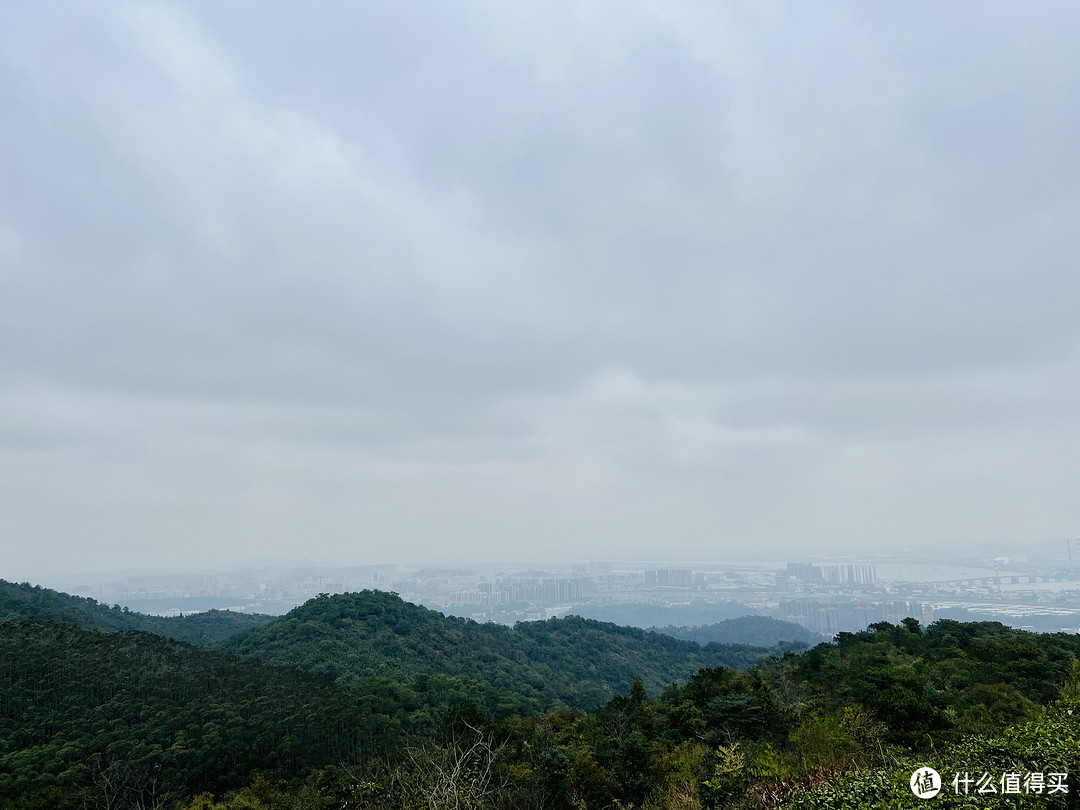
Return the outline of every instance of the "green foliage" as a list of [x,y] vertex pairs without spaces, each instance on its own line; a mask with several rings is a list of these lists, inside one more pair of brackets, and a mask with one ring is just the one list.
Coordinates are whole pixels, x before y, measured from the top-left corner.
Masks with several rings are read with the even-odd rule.
[[[749,667],[768,652],[743,645],[700,645],[651,632],[576,617],[519,623],[513,628],[447,616],[404,601],[392,594],[367,591],[316,598],[271,622],[219,643],[216,648],[271,663],[294,666],[341,680],[356,694],[385,695],[391,684],[404,686],[396,697],[410,712],[446,706],[431,689],[444,689],[483,705],[499,717],[511,713],[536,714],[562,705],[593,709],[628,689],[637,676],[647,689],[659,691],[673,681],[684,680],[701,668],[720,666]],[[416,674],[442,679],[414,681]]]
[[74,596],[26,583],[18,584],[0,580],[0,618],[31,618],[72,623],[83,627],[114,631],[133,630],[148,632],[201,646],[253,628],[270,621],[272,617],[258,614],[244,614],[231,611],[213,610],[181,617],[162,617],[145,615],[115,606],[111,608],[88,598]]
[[[956,744],[945,747],[928,758],[911,755],[902,756],[891,768],[871,768],[837,775],[816,786],[794,789],[785,798],[784,805],[802,810],[861,808],[872,810],[936,807],[976,807],[1055,808],[1075,806],[1076,796],[1075,774],[1080,770],[1080,717],[1073,714],[1063,704],[1055,707],[1039,719],[999,730],[994,735],[962,737]],[[1032,772],[1047,774],[1053,772],[1070,774],[1068,795],[1023,791],[1022,778]],[[913,770],[926,765],[933,767],[942,775],[942,790],[932,801],[919,798],[908,787]],[[962,784],[954,787],[953,780],[957,773],[979,778],[984,772],[990,774],[999,793],[978,795],[976,785],[970,785],[965,796]],[[1008,773],[1019,774],[1022,792],[1005,796],[1001,794],[1001,776]]]
[[715,643],[728,644],[746,644],[764,647],[777,647],[780,654],[788,650],[804,650],[809,644],[822,640],[820,636],[797,624],[762,616],[743,616],[713,624],[685,627],[666,626],[651,628],[657,632],[680,639],[694,641],[701,644]]
[[1035,716],[1038,707],[1058,699],[1080,645],[1080,638],[1064,634],[1034,634],[991,622],[966,624],[944,619],[922,631],[916,623],[898,626],[882,622],[859,634],[840,634],[836,644],[821,644],[803,655],[786,657],[779,674],[783,680],[813,696],[817,705],[832,710],[848,705],[862,705],[888,727],[886,741],[914,748],[926,748],[934,741],[948,741],[966,733],[982,733]]
[[1061,688],[1061,694],[1062,702],[1070,709],[1075,710],[1080,709],[1080,661],[1075,657],[1069,662],[1064,683]]
[[[798,654],[763,658],[760,648],[706,646],[577,617],[505,627],[449,618],[377,592],[317,598],[285,616],[201,649],[148,633],[88,629],[88,624],[137,622],[146,617],[54,597],[25,585],[0,589],[7,619],[0,619],[0,807],[26,810],[149,807],[165,810],[347,810],[451,807],[496,810],[771,808],[924,807],[907,787],[913,769],[930,764],[949,778],[955,770],[1080,773],[1080,638],[1064,634],[1036,635],[992,623],[878,624]],[[933,806],[989,806],[983,800],[944,795]],[[1055,806],[1045,797],[1024,797],[1010,807]],[[35,611],[66,617],[64,623],[23,618]]]
[[728,798],[742,792],[745,788],[749,774],[747,757],[739,748],[740,744],[736,742],[726,746],[717,746],[715,753],[716,760],[711,777],[703,782],[703,786],[706,798],[713,804],[722,802]]
[[[343,690],[313,675],[205,651],[159,636],[130,632],[107,633],[59,623],[9,619],[0,622],[0,805],[22,795],[43,797],[25,806],[74,807],[81,801],[133,804],[176,793],[220,792],[243,784],[258,769],[286,776],[300,774],[323,763],[380,751],[387,733],[386,722],[350,699]],[[67,799],[43,798],[54,788],[62,789]]]

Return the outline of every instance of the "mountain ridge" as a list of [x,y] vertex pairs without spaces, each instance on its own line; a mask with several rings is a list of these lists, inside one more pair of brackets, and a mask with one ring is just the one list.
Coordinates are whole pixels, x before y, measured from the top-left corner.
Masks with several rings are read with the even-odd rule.
[[91,598],[73,595],[25,582],[15,583],[0,579],[0,617],[13,616],[71,623],[83,627],[111,631],[141,631],[201,646],[262,624],[273,618],[262,614],[247,614],[224,610],[212,610],[180,617],[160,617],[141,613],[117,606],[109,607]]
[[658,691],[675,681],[684,681],[700,669],[722,666],[743,669],[771,654],[782,654],[791,647],[765,648],[747,645],[702,645],[650,631],[575,616],[519,623],[511,627],[445,615],[379,590],[320,596],[271,621],[215,643],[214,648],[276,664],[284,664],[357,683],[374,675],[397,675],[418,672],[468,678],[501,696],[510,691],[520,698],[518,710],[528,714],[568,705],[589,710],[628,690],[635,676],[651,691]]

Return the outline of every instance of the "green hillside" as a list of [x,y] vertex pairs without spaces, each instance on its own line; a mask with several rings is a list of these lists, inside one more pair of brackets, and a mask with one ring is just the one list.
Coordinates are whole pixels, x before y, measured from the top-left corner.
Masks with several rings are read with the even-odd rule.
[[[446,617],[382,592],[321,596],[286,615],[202,649],[149,633],[92,629],[78,623],[21,618],[17,610],[77,608],[118,621],[139,621],[137,616],[18,585],[7,589],[6,618],[0,618],[0,809],[153,808],[164,810],[372,810],[456,807],[477,810],[575,810],[597,808],[771,810],[790,808],[919,807],[906,782],[916,765],[930,764],[950,780],[954,771],[1075,774],[1080,768],[1080,636],[1023,632],[992,622],[880,623],[802,652],[762,658],[762,648],[701,645],[646,631],[572,617],[509,627]],[[1067,795],[1024,794],[1005,802],[942,794],[933,806],[1070,807],[1080,805],[1076,784]]]
[[912,747],[925,744],[927,739],[948,740],[964,733],[988,733],[1037,715],[1038,708],[1058,700],[1080,652],[1080,636],[1065,633],[1041,634],[1014,629],[995,622],[965,623],[941,619],[923,630],[913,618],[901,625],[877,624],[858,634],[841,633],[834,644],[823,644],[783,662],[782,678],[808,692],[823,709],[834,711],[844,706],[861,705],[886,725],[888,740]]
[[511,711],[533,713],[564,705],[591,710],[629,689],[633,679],[638,676],[649,690],[659,690],[674,681],[685,680],[700,669],[721,666],[745,668],[774,650],[742,645],[701,645],[656,633],[575,617],[520,623],[513,627],[452,617],[404,601],[392,594],[367,591],[315,598],[281,617],[218,644],[219,649],[277,664],[286,664],[340,679],[360,692],[375,688],[372,679],[391,678],[413,684],[418,673],[425,688],[433,674],[480,686],[485,707],[500,715]]
[[0,807],[14,806],[18,796],[32,806],[58,808],[151,806],[168,794],[178,796],[240,787],[258,770],[286,776],[305,773],[315,767],[380,751],[386,740],[385,724],[348,698],[341,689],[317,676],[202,650],[149,633],[105,632],[65,623],[8,618],[0,621]]
[[268,622],[273,617],[256,614],[244,614],[231,611],[213,610],[181,617],[158,617],[100,604],[94,599],[80,597],[25,583],[18,584],[0,580],[0,617],[32,618],[73,623],[82,627],[116,631],[131,630],[148,632],[201,646]]
[[795,623],[757,615],[748,615],[712,624],[687,627],[666,626],[649,628],[657,632],[677,638],[701,643],[744,644],[759,646],[773,646],[785,642],[797,644],[792,649],[799,649],[820,641],[822,637]]
[[[902,807],[1076,807],[1079,794],[1074,783],[1067,795],[1030,792],[1011,797],[943,794],[931,803],[913,797],[907,782],[916,765],[931,764],[949,781],[955,771],[988,772],[997,780],[1010,773],[1067,773],[1072,783],[1080,766],[1080,638],[1026,633],[992,623],[939,622],[926,629],[910,619],[898,627],[883,623],[804,653],[764,660],[746,670],[702,669],[683,684],[650,694],[640,682],[589,714],[565,711],[492,723],[476,715],[419,739],[398,759],[366,763],[358,779],[325,769],[298,788],[284,788],[261,808],[298,807],[401,808],[450,806],[424,797],[455,795],[466,800],[456,806],[506,810],[601,808],[775,810],[788,807],[842,810]],[[249,806],[240,795],[213,810],[240,810]]]
[[[1073,808],[1079,805],[1076,778],[1080,765],[1080,705],[1066,701],[1045,711],[1037,719],[992,731],[985,735],[968,735],[958,743],[928,754],[911,755],[899,752],[878,766],[835,773],[826,778],[800,787],[784,797],[785,805],[796,810],[917,810],[930,806],[937,808]],[[927,766],[935,768],[942,779],[941,793],[931,800],[917,797],[908,786],[912,773]],[[1037,774],[1041,784],[1030,781],[1030,774]],[[1007,774],[1015,775],[1011,786],[1007,780]]]

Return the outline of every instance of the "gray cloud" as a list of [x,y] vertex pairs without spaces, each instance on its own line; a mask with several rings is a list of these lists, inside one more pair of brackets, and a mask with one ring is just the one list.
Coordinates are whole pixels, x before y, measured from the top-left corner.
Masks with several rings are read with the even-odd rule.
[[1080,118],[1074,8],[974,4],[919,10],[839,4],[820,6],[479,3],[297,6],[291,3],[46,5],[10,9],[0,40],[0,145],[0,481],[0,532],[26,575],[59,563],[175,564],[188,557],[236,558],[267,547],[351,560],[444,553],[631,553],[661,547],[700,556],[793,542],[848,548],[921,540],[1029,539],[1072,532],[1079,517],[1066,486],[1077,450],[1077,242]]

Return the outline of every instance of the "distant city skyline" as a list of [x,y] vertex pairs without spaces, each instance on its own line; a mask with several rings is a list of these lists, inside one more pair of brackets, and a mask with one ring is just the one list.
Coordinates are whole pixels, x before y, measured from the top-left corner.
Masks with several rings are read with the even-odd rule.
[[862,630],[876,622],[898,623],[910,617],[927,626],[939,618],[998,621],[1021,628],[1071,632],[1080,629],[1080,567],[1061,546],[1031,547],[1031,554],[987,556],[940,555],[933,561],[888,554],[865,558],[822,555],[785,562],[696,563],[659,560],[519,561],[515,563],[322,566],[273,561],[228,569],[181,572],[115,572],[38,584],[145,613],[172,617],[214,609],[280,615],[320,595],[367,590],[390,591],[415,604],[482,622],[514,623],[574,615],[641,627],[703,627],[750,615],[792,622],[823,638]]

